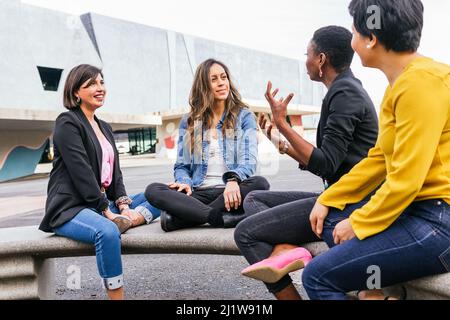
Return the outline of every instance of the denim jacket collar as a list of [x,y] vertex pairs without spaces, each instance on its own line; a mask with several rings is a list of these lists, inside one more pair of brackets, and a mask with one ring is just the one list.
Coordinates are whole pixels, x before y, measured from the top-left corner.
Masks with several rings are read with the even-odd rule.
[[[221,129],[225,120],[226,112],[224,112],[216,128],[219,130],[218,135],[224,161],[228,171],[224,173],[223,180],[225,181],[230,174],[234,174],[238,176],[240,180],[244,180],[253,175],[256,169],[257,161],[257,144],[256,121],[254,114],[247,109],[243,109],[238,115],[234,132],[234,137],[230,139],[223,136]],[[184,117],[180,124],[180,134],[178,142],[178,150],[177,161],[174,168],[175,181],[188,184],[195,188],[201,185],[206,177],[209,158],[209,145],[208,141],[203,140],[201,147],[202,156],[192,155],[185,149],[190,147],[190,144],[186,144],[187,135],[187,117]],[[201,130],[205,133],[205,128]]]

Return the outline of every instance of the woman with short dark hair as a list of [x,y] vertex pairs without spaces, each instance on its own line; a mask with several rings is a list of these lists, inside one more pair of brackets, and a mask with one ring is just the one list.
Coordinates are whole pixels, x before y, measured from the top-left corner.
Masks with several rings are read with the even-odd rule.
[[[420,0],[352,0],[349,7],[354,20],[352,46],[360,57],[364,66],[379,69],[385,74],[389,82],[380,111],[380,131],[376,146],[370,150],[368,157],[361,162],[319,197],[311,213],[311,226],[314,232],[325,240],[332,249],[312,260],[303,271],[303,284],[310,299],[345,299],[347,292],[368,289],[369,284],[379,283],[381,288],[423,277],[449,272],[450,260],[450,67],[417,53],[423,25],[423,6]],[[359,298],[386,299],[381,293],[367,295],[364,291]],[[378,281],[369,281],[376,276]]]
[[39,228],[46,232],[53,232],[60,236],[95,245],[98,268],[110,299],[123,299],[124,294],[123,287],[120,234],[128,229],[145,223],[149,223],[160,215],[160,211],[149,204],[142,193],[128,198],[124,185],[112,129],[110,125],[96,117],[95,112],[104,104],[106,93],[102,71],[97,67],[89,65],[80,65],[71,70],[67,78],[64,90],[64,105],[69,111],[61,114],[56,120],[53,138],[55,154],[49,181],[45,215]]
[[[267,126],[265,119],[260,119],[261,128],[281,152],[287,154],[299,162],[301,169],[307,170],[323,179],[325,188],[335,183],[356,164],[367,156],[368,150],[375,145],[378,130],[377,117],[374,105],[361,83],[353,74],[350,68],[354,54],[351,45],[352,36],[350,30],[337,26],[327,26],[316,31],[308,45],[306,67],[311,80],[323,83],[329,90],[323,101],[317,136],[317,147],[313,146],[292,129],[286,120],[287,106],[293,95],[289,95],[283,102],[275,98],[277,90],[272,93],[270,83],[265,97],[270,103],[274,122],[279,131],[287,138],[280,140],[273,132],[272,125]],[[288,249],[310,242],[320,240],[310,228],[309,215],[319,195],[318,193],[295,191],[254,191],[248,195],[244,203],[246,215],[250,216],[240,223],[235,232],[235,240],[242,253],[252,265],[243,271],[244,275],[264,281],[271,292],[279,299],[293,299],[300,298],[287,272],[303,266],[312,256],[302,248],[296,248],[287,260],[280,260],[285,256],[279,254]]]

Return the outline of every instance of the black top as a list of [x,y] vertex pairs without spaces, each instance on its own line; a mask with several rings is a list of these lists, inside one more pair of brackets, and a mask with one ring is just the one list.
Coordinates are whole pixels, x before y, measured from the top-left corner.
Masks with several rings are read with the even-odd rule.
[[114,148],[115,157],[112,182],[106,191],[106,196],[101,190],[102,148],[90,123],[80,108],[75,108],[60,115],[56,120],[53,137],[54,147],[54,156],[53,167],[48,185],[45,215],[39,227],[42,231],[51,232],[55,228],[69,221],[85,208],[92,208],[101,213],[109,204],[108,199],[114,201],[126,193],[120,168],[118,155],[111,126],[95,117],[95,119],[104,135]]
[[376,143],[378,132],[378,118],[372,101],[360,82],[349,69],[336,77],[323,101],[317,135],[317,147],[313,151],[308,165],[301,168],[321,177],[329,185],[336,182],[359,162],[367,156],[368,152]]

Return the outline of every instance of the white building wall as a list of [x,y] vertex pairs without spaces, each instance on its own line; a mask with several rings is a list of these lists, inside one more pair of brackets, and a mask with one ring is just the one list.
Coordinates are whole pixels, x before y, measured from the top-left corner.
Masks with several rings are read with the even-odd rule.
[[[68,72],[73,67],[81,63],[88,63],[101,66],[101,62],[83,26],[79,17],[23,4],[17,0],[0,0],[0,57],[0,71],[0,108],[34,109],[47,110],[59,110],[63,111],[62,100],[63,85]],[[64,69],[58,91],[44,91],[37,67],[39,66]]]

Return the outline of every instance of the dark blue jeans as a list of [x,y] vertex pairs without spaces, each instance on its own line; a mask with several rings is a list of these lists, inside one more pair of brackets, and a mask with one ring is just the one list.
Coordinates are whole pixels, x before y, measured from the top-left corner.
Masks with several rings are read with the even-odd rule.
[[314,300],[342,300],[347,298],[346,293],[357,290],[372,289],[374,270],[374,266],[379,272],[379,278],[380,288],[427,276],[450,272],[450,205],[441,200],[430,200],[413,202],[392,225],[382,232],[371,237],[361,240],[354,238],[339,245],[334,244],[332,233],[337,224],[348,217],[355,210],[363,206],[368,200],[348,206],[342,211],[332,208],[324,224],[323,237],[331,249],[313,259],[303,271],[303,284],[310,298]]

